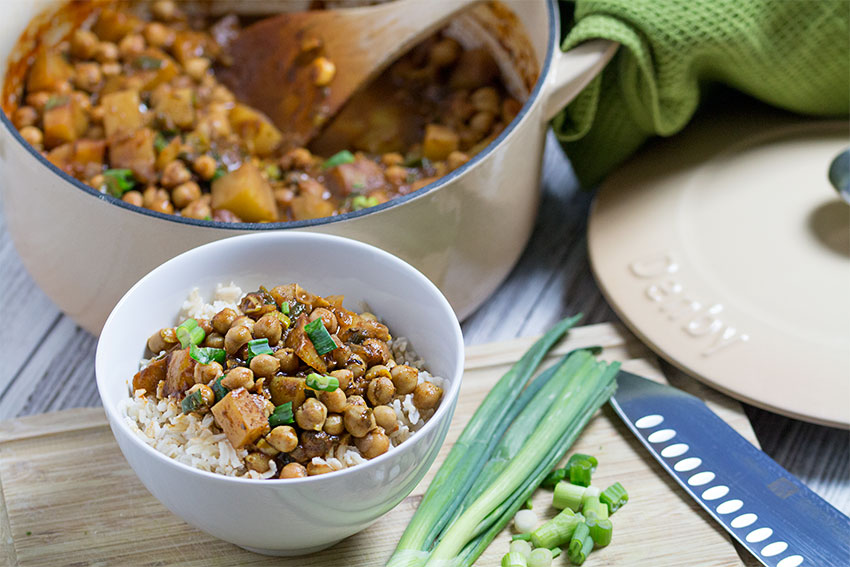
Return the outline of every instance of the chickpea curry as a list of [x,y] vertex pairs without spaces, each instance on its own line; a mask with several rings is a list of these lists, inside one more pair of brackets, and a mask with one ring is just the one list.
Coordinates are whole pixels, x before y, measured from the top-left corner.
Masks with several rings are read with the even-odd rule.
[[236,308],[221,308],[211,319],[187,319],[177,326],[164,328],[153,334],[146,344],[152,359],[132,378],[132,391],[159,399],[179,401],[182,413],[203,416],[209,414],[234,449],[248,451],[243,460],[245,468],[265,474],[273,465],[279,479],[296,478],[333,472],[331,467],[321,459],[339,447],[353,446],[363,459],[372,459],[388,451],[405,415],[397,410],[400,400],[409,400],[426,420],[440,404],[443,391],[438,385],[423,379],[417,367],[395,362],[389,329],[368,312],[357,313],[342,307],[343,296],[318,297],[294,283],[244,294]]
[[[381,74],[373,85],[355,97],[310,148],[290,146],[285,135],[263,113],[239,101],[216,77],[216,70],[240,64],[228,55],[227,45],[248,22],[232,14],[215,20],[170,0],[151,2],[98,4],[57,48],[36,47],[28,63],[15,108],[5,107],[21,136],[55,165],[89,186],[139,207],[190,218],[229,222],[279,222],[326,217],[371,207],[419,189],[460,166],[491,142],[518,113],[522,104],[508,95],[496,64],[486,49],[465,49],[443,31],[425,41]],[[304,40],[304,60],[314,67],[315,84],[333,89],[334,63],[322,56],[321,45]]]

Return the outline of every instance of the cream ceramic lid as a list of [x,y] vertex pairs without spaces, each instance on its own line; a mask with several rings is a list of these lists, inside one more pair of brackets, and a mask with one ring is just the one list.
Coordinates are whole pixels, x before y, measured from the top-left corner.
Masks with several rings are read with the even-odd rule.
[[826,179],[831,158],[850,144],[848,123],[811,121],[755,107],[735,114],[703,116],[681,134],[650,146],[606,180],[599,192],[591,214],[588,237],[591,262],[601,289],[620,316],[650,347],[680,368],[733,397],[796,418],[844,428],[850,427],[850,207],[842,201]]

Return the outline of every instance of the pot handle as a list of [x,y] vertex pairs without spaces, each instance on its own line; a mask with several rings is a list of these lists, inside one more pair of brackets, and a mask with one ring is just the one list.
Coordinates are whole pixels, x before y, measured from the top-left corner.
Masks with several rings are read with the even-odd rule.
[[619,43],[604,39],[594,39],[581,44],[566,52],[561,52],[557,45],[554,54],[553,70],[547,84],[546,92],[544,96],[544,117],[547,122],[553,118],[598,74],[613,57],[619,47]]

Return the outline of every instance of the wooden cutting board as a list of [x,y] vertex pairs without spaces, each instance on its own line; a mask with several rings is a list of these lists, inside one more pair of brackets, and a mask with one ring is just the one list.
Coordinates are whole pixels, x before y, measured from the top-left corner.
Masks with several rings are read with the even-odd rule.
[[[79,409],[22,418],[0,423],[0,564],[54,567],[61,565],[188,565],[383,566],[432,477],[459,433],[490,388],[534,340],[520,339],[507,342],[469,347],[463,384],[454,420],[442,452],[424,480],[410,496],[368,529],[321,553],[297,558],[271,558],[253,554],[200,532],[169,512],[139,482],[118,449],[101,409]],[[727,535],[667,476],[607,406],[597,414],[571,450],[596,455],[600,463],[593,483],[603,487],[619,480],[629,491],[630,503],[614,515],[614,543],[590,556],[585,566],[745,566]],[[604,324],[575,329],[553,352],[551,358],[580,346],[599,345],[606,347],[601,358],[626,361],[623,367],[659,380],[665,380],[647,350],[622,328]],[[703,396],[723,419],[755,444],[755,436],[739,404],[690,381],[675,384]],[[507,549],[510,535],[507,529],[492,543],[477,565],[496,566]],[[537,491],[533,508],[542,520],[553,515],[550,490]],[[569,565],[565,558],[556,560],[554,565]]]

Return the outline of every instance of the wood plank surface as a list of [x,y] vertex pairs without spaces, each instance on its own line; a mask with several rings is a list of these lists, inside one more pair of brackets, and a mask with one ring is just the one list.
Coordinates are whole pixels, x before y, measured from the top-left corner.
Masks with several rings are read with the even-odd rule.
[[[543,161],[542,202],[533,235],[521,259],[501,287],[463,323],[465,342],[472,345],[540,334],[562,317],[583,311],[585,324],[617,320],[597,289],[588,264],[585,239],[587,215],[594,193],[580,190],[572,170],[550,132]],[[4,219],[0,216],[0,357],[0,420],[68,408],[100,406],[94,379],[94,357],[96,338],[77,327],[37,288],[26,272],[12,244]],[[757,408],[744,407],[765,452],[844,513],[850,513],[850,433],[786,418]],[[674,382],[689,380],[686,375],[662,363],[665,375]],[[27,215],[27,210],[4,211],[0,200],[0,211],[7,215]]]
[[[452,427],[437,462],[413,493],[372,527],[323,552],[299,558],[266,558],[215,539],[183,523],[147,492],[123,459],[100,409],[80,409],[16,419],[0,424],[0,479],[4,513],[0,521],[0,555],[11,565],[29,566],[82,565],[315,565],[383,565],[435,471],[477,406],[496,381],[529,346],[529,339],[469,347],[467,369]],[[726,567],[744,565],[724,531],[711,521],[657,464],[607,406],[597,414],[571,450],[596,454],[600,463],[593,483],[604,487],[616,481],[624,482],[630,493],[630,503],[613,517],[615,532],[614,544],[591,555],[586,565],[601,566],[650,564],[657,566],[693,565]],[[559,354],[581,346],[604,345],[603,359],[628,360],[626,368],[664,381],[655,364],[636,356],[650,356],[643,346],[619,327],[604,324],[575,329],[548,357],[553,362]],[[752,442],[756,438],[739,404],[691,381],[683,387],[705,397],[714,410]],[[509,546],[510,531],[506,529],[490,546],[477,565],[496,565]],[[538,490],[533,503],[541,521],[553,515],[550,490]],[[676,524],[675,534],[668,528]]]

